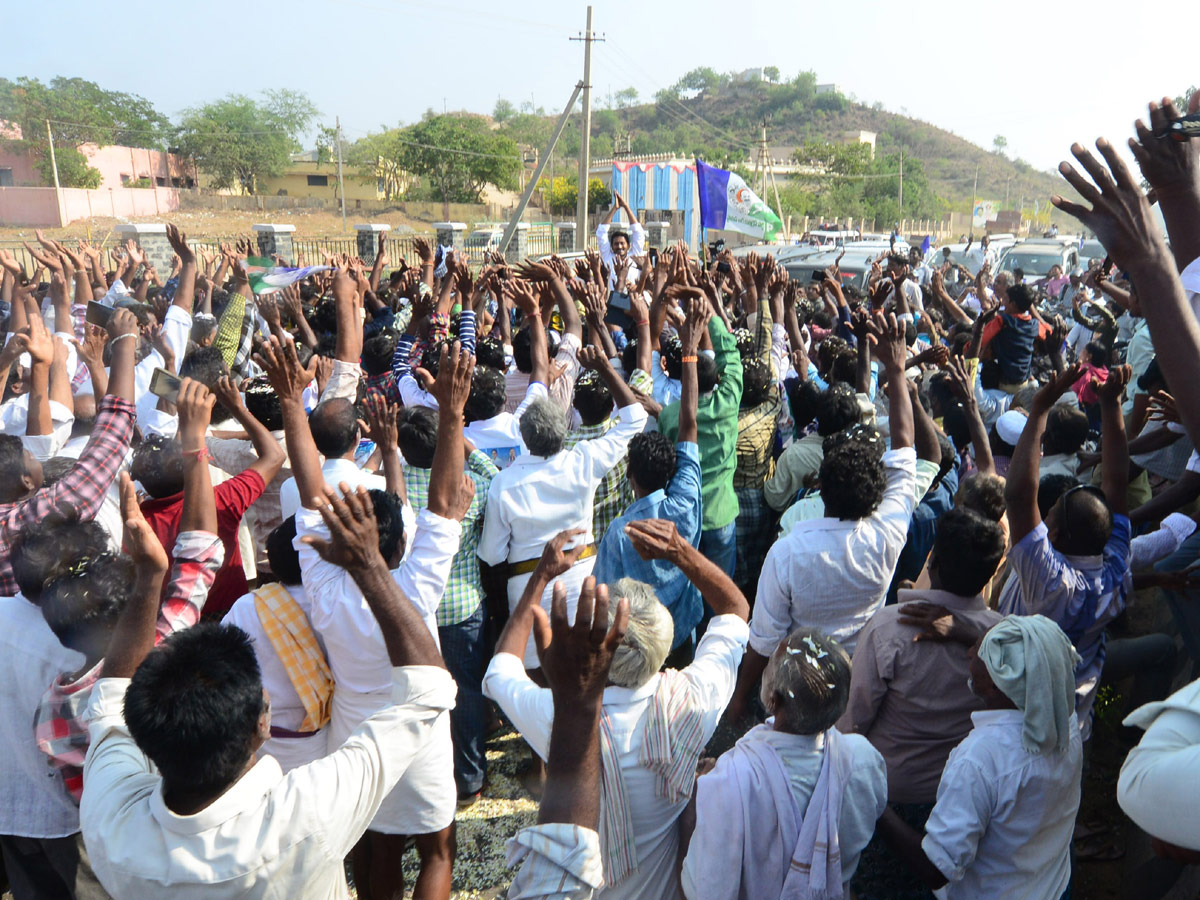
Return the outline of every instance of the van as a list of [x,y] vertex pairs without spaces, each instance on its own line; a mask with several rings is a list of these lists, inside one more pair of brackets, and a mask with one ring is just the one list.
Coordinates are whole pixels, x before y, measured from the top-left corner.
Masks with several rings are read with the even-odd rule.
[[1077,240],[1069,238],[1065,240],[1057,239],[1031,239],[1017,243],[1001,257],[996,271],[1021,269],[1027,281],[1031,282],[1046,277],[1054,265],[1059,265],[1065,275],[1080,265],[1080,254]]

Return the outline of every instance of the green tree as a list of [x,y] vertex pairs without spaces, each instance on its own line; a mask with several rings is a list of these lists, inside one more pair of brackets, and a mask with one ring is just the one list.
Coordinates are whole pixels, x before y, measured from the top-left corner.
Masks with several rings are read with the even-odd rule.
[[1002,135],[996,135],[993,140],[993,144],[994,152],[999,155],[1002,155],[1008,144],[1006,137]]
[[400,131],[397,137],[399,145],[398,160],[404,169],[426,181],[434,197],[443,202],[444,214],[448,216],[450,202],[477,203],[485,185],[492,184],[501,189],[515,190],[520,163],[519,148],[511,138],[492,129],[481,116],[435,116]]
[[498,122],[502,124],[512,119],[517,113],[515,106],[509,101],[503,98],[498,98],[493,110],[492,117]]
[[[59,182],[63,187],[84,188],[94,189],[99,188],[102,181],[102,174],[98,169],[91,167],[85,154],[71,146],[56,146],[54,160],[57,164]],[[39,160],[36,166],[42,177],[43,183],[47,185],[54,185],[54,172],[50,155],[47,151]]]
[[638,90],[631,86],[618,91],[614,96],[618,108],[624,109],[634,106],[638,100]]
[[763,68],[763,75],[767,80],[768,82],[777,83],[780,78],[780,71],[778,67],[774,66],[768,66]]
[[219,100],[184,111],[178,133],[180,151],[191,157],[199,169],[210,175],[216,188],[235,188],[244,193],[255,193],[260,179],[282,175],[286,170],[292,154],[302,149],[299,141],[317,116],[317,109],[303,93],[289,90],[265,91],[261,102],[241,94],[231,94]]
[[[546,193],[551,213],[558,215],[570,215],[576,213],[578,198],[578,179],[572,176],[554,177],[552,184],[544,176],[539,183],[538,189]],[[599,179],[593,178],[588,181],[588,209],[593,213],[608,207],[612,201],[611,190]]]
[[710,67],[703,66],[692,70],[681,77],[675,86],[677,92],[687,90],[701,92],[707,91],[717,87],[722,83],[722,77]]

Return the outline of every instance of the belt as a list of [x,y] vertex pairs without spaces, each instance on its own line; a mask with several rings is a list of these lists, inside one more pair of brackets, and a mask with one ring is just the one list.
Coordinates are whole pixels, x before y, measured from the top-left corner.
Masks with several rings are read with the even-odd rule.
[[296,739],[310,737],[320,733],[319,731],[303,732],[295,732],[272,725],[270,728],[271,737],[275,738]]
[[[540,557],[509,564],[509,578],[532,573],[537,567],[541,558]],[[596,556],[596,544],[588,544],[581,554],[578,561],[591,557]]]

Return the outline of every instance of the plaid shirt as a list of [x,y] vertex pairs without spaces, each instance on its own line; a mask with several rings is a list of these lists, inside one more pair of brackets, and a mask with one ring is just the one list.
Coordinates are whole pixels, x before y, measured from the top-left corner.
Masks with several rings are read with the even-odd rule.
[[[103,675],[103,659],[81,678],[71,681],[66,674],[59,676],[43,696],[34,720],[34,736],[39,749],[47,755],[50,764],[61,771],[64,785],[77,804],[83,791],[83,767],[89,744],[87,711],[93,686]],[[155,645],[173,633],[197,623],[217,570],[225,557],[222,543],[216,535],[205,532],[181,533],[174,547],[174,561],[166,598],[162,604],[156,625]]]
[[[485,453],[476,450],[468,457],[466,470],[475,485],[475,493],[471,505],[462,521],[462,532],[460,546],[453,559],[446,588],[436,612],[436,625],[441,626],[457,625],[475,613],[483,598],[483,592],[477,550],[482,531],[488,493],[492,480],[499,470]],[[405,485],[409,501],[414,510],[427,509],[431,470],[410,465],[404,465]]]
[[733,477],[734,490],[754,488],[761,489],[774,470],[774,460],[772,454],[775,438],[777,419],[781,404],[780,394],[775,390],[773,397],[753,408],[740,410],[738,418],[738,435],[736,447],[737,461]]
[[82,521],[91,521],[99,510],[129,447],[136,413],[134,405],[112,395],[107,395],[100,399],[97,416],[91,437],[76,463],[60,481],[36,492],[32,497],[14,503],[0,504],[0,596],[14,596],[18,589],[11,567],[11,541],[21,528],[65,507],[77,514]]
[[[634,500],[631,487],[627,479],[628,459],[627,453],[603,478],[596,490],[593,501],[593,539],[597,544],[602,540],[612,522],[623,513]],[[600,437],[607,433],[614,424],[614,420],[610,419],[593,426],[581,426],[578,430],[568,433],[563,449],[570,450],[582,441]]]

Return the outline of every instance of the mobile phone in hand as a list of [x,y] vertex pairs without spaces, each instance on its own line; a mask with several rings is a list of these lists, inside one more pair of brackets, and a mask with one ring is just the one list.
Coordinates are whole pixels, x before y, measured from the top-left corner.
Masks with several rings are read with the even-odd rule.
[[160,367],[153,371],[149,386],[151,393],[171,403],[177,402],[182,380],[176,375]]
[[101,327],[107,327],[108,323],[114,309],[96,301],[88,301],[84,322]]

